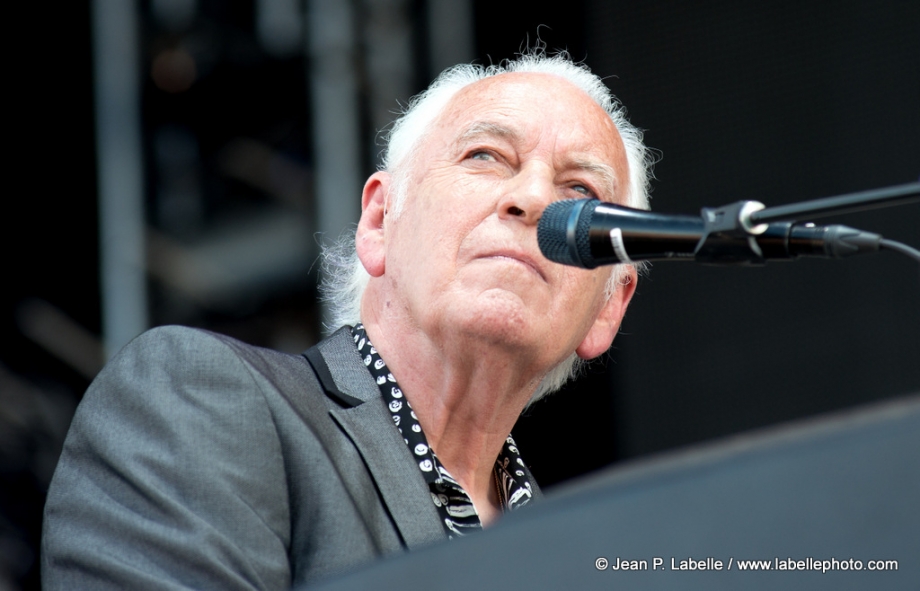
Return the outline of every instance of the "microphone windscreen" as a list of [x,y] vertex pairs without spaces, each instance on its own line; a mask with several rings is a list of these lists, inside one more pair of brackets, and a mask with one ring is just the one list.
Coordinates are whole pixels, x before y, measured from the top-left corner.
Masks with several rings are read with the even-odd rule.
[[538,246],[545,257],[551,261],[563,264],[589,268],[595,267],[590,248],[590,225],[593,213],[600,201],[595,199],[577,199],[553,202],[546,207],[538,225],[537,232]]

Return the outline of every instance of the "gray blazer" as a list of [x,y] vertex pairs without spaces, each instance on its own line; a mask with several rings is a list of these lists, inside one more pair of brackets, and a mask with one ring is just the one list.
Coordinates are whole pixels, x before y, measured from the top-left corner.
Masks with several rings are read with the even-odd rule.
[[52,481],[45,510],[42,553],[42,576],[45,589],[282,589],[317,580],[393,552],[416,548],[446,538],[423,478],[381,398],[380,391],[356,351],[348,329],[342,329],[300,357],[254,347],[217,334],[180,327],[163,327],[144,333],[118,354],[96,378],[79,406]]

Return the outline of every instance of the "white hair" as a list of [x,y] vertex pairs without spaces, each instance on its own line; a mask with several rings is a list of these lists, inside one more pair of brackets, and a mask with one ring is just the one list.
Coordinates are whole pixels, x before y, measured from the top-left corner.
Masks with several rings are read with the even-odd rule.
[[[652,155],[642,142],[642,132],[627,121],[624,108],[602,81],[583,64],[573,63],[565,51],[548,57],[542,49],[535,49],[515,59],[488,66],[465,64],[447,69],[424,91],[412,99],[387,133],[381,169],[390,173],[393,214],[398,216],[404,204],[412,161],[432,125],[458,92],[477,81],[507,73],[536,73],[553,75],[563,78],[584,92],[607,113],[617,130],[624,145],[629,173],[629,181],[625,198],[626,205],[648,210],[648,192]],[[357,257],[353,233],[347,233],[334,244],[323,251],[323,282],[320,289],[328,311],[327,331],[341,326],[360,322],[361,301],[370,277]],[[557,389],[577,374],[583,363],[574,352],[569,357],[546,374],[532,397],[532,402]],[[618,264],[613,269],[605,291],[608,298],[629,275]]]

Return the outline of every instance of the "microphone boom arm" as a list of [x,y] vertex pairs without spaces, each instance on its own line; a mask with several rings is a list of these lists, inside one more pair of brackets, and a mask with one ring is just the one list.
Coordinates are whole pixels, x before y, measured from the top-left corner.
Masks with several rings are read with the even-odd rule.
[[[883,239],[878,235],[839,225],[828,226],[826,230],[811,230],[806,226],[794,226],[790,223],[775,223],[782,220],[789,221],[803,215],[812,217],[865,210],[920,201],[920,182],[768,208],[756,201],[742,201],[715,208],[702,208],[701,213],[704,223],[704,232],[694,252],[695,261],[705,264],[764,264],[766,260],[762,246],[781,241],[787,247],[794,240],[798,246],[819,239],[826,245],[811,252],[796,247],[796,255],[811,254],[837,258],[859,253],[877,251]],[[820,236],[808,234],[821,231],[824,235]]]
[[812,218],[838,213],[847,213],[896,205],[920,202],[920,182],[914,182],[880,189],[876,189],[809,201],[767,208],[751,213],[749,222],[759,224],[785,220],[794,220],[804,216]]

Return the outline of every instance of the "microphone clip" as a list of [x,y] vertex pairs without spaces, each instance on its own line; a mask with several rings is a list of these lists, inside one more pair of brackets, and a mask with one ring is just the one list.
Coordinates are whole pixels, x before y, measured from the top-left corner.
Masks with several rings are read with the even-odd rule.
[[767,224],[754,225],[751,221],[751,214],[764,209],[764,204],[754,201],[741,201],[715,208],[701,208],[701,216],[704,223],[703,234],[694,251],[695,261],[705,264],[733,264],[742,265],[751,264],[760,265],[765,264],[766,258],[755,237],[767,231]]

